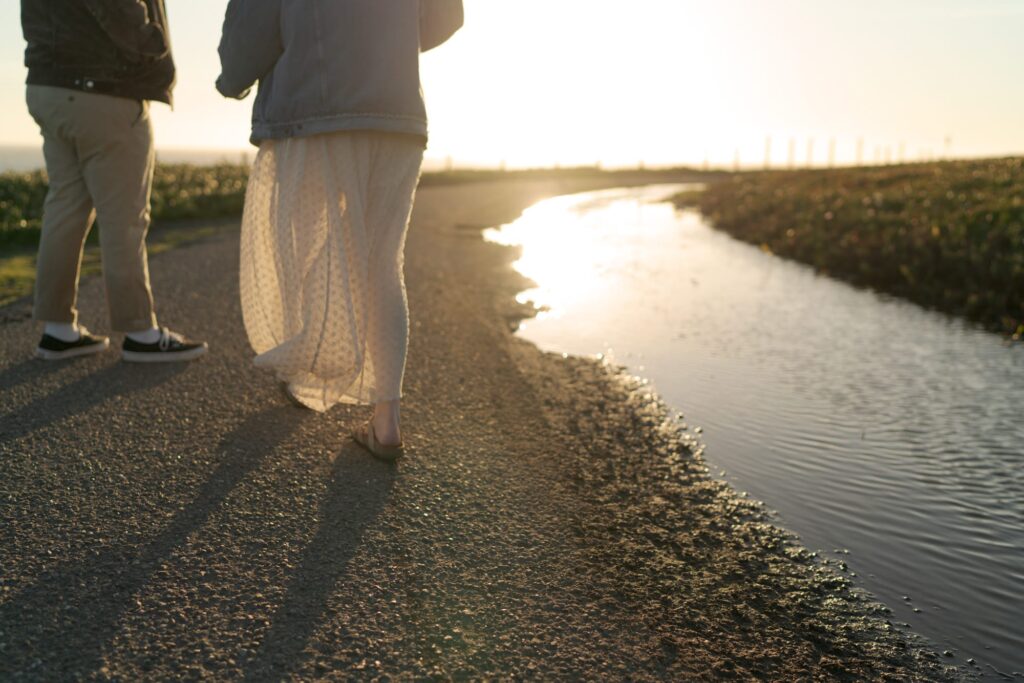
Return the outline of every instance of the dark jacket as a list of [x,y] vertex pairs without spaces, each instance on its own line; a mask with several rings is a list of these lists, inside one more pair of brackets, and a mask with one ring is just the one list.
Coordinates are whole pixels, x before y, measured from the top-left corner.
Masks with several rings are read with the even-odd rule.
[[21,0],[22,29],[27,45],[24,62],[28,68],[27,84],[62,87],[133,99],[159,101],[171,104],[175,76],[164,0]]
[[244,98],[258,80],[259,86],[253,112],[252,142],[257,145],[261,140],[305,136],[348,130],[375,130],[427,137],[427,115],[420,86],[419,53],[441,45],[463,25],[463,0],[232,0],[228,4],[219,51],[223,68],[216,87],[225,96]]

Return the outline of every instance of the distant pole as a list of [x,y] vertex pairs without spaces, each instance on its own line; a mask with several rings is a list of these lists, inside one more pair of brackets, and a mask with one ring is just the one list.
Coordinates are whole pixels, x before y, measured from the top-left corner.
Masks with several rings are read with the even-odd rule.
[[452,155],[446,155],[445,170],[450,173],[454,167],[454,163]]
[[814,163],[814,146],[815,142],[813,137],[809,137],[807,144],[807,168],[813,167]]
[[790,169],[795,168],[796,144],[796,138],[790,138],[788,149],[788,165]]
[[899,142],[898,155],[898,161],[901,165],[905,161],[905,157],[906,145],[904,141]]
[[503,172],[506,171],[507,165],[506,160],[504,159],[503,158],[500,162],[499,166],[499,170]]
[[836,141],[835,137],[830,139],[829,145],[828,160],[828,164],[829,168],[834,167],[835,163]]
[[948,161],[951,157],[952,137],[947,134],[944,140],[944,159]]
[[766,137],[765,152],[765,158],[764,167],[766,171],[771,168],[771,163],[772,139],[770,135]]
[[864,140],[862,137],[857,139],[856,154],[856,166],[863,166]]

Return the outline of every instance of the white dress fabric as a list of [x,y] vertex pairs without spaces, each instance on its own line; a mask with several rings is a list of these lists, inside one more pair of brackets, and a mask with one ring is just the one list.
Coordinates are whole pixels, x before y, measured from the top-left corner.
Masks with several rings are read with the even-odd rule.
[[408,340],[408,312],[403,273],[403,254],[405,238],[423,155],[423,144],[414,136],[369,132],[349,132],[262,142],[248,183],[241,237],[240,289],[243,318],[250,343],[257,354],[255,365],[273,369],[298,400],[313,410],[325,411],[337,403],[375,403],[400,398]]

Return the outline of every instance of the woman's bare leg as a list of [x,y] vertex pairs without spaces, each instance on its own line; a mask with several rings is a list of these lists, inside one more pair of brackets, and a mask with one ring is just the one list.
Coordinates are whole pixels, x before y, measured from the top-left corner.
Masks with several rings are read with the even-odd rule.
[[417,139],[384,135],[375,137],[376,151],[374,173],[386,173],[389,180],[374,187],[368,202],[368,223],[375,232],[370,260],[367,320],[367,355],[371,365],[376,395],[384,400],[375,403],[371,424],[377,441],[384,446],[396,446],[402,443],[400,424],[400,399],[408,347],[409,325],[408,300],[404,281],[403,254],[412,201],[417,183],[423,152],[421,143]]

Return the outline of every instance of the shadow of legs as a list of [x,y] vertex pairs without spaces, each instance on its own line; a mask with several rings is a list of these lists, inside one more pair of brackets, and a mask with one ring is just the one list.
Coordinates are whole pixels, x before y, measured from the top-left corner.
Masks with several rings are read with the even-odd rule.
[[[186,363],[152,364],[148,365],[117,363],[105,367],[20,407],[9,413],[0,416],[0,441],[20,438],[70,416],[92,409],[118,396],[125,396],[150,389],[170,380],[187,369]],[[26,380],[52,373],[60,364],[56,362],[30,361],[14,367],[12,371],[4,374],[0,381],[16,381],[15,376],[20,374]]]
[[330,486],[320,507],[319,527],[315,536],[305,550],[288,586],[284,602],[271,618],[271,626],[255,656],[243,664],[246,680],[278,680],[286,678],[301,668],[305,648],[325,615],[331,595],[358,549],[362,536],[385,507],[396,478],[396,467],[373,459],[357,446],[349,444],[335,459]]
[[123,616],[133,605],[133,596],[145,587],[156,570],[221,506],[232,490],[257,468],[266,457],[293,432],[308,415],[288,407],[278,406],[250,416],[222,441],[219,447],[220,463],[197,492],[195,498],[173,517],[163,530],[143,545],[99,548],[82,560],[59,566],[39,577],[35,583],[0,605],[0,643],[7,642],[0,659],[0,679],[24,677],[45,680],[88,678],[101,665],[103,650],[116,634]]
[[9,366],[0,371],[0,395],[7,391],[27,382],[35,381],[53,374],[66,367],[69,362],[88,362],[89,358],[85,357],[62,362],[56,361],[49,362],[36,359],[28,359]]

